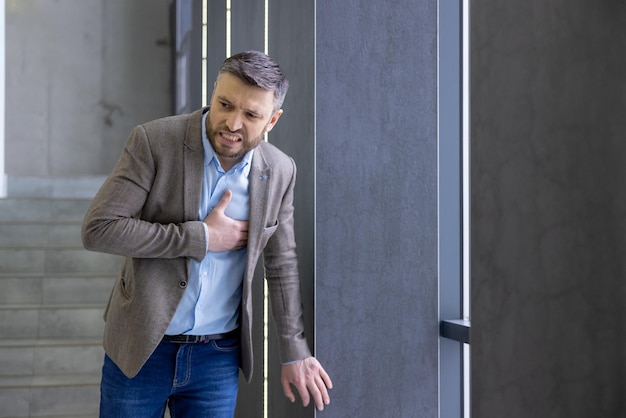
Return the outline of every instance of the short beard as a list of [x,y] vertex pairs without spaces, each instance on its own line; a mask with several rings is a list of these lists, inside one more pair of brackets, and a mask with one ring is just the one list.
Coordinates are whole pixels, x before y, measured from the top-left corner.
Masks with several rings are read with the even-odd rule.
[[212,124],[211,124],[209,119],[207,117],[207,133],[208,139],[215,153],[219,158],[232,159],[237,159],[242,158],[246,153],[255,148],[264,140],[265,128],[262,134],[258,137],[251,141],[244,141],[244,147],[239,151],[235,153],[230,154],[226,154],[218,151],[216,144],[215,137],[217,134],[217,130],[213,128]]
[[238,159],[243,158],[244,155],[251,150],[257,147],[264,138],[264,134],[263,134],[251,141],[244,142],[244,147],[237,152],[229,154],[224,153],[219,151],[216,145],[215,136],[217,135],[217,131],[210,126],[207,133],[208,139],[215,153],[219,158],[230,159]]

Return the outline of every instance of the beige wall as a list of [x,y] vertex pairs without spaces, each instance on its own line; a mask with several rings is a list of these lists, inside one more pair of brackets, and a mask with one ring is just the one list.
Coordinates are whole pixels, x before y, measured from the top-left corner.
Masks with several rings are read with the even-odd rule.
[[107,174],[117,159],[130,129],[138,123],[171,113],[170,65],[169,0],[138,0],[126,1],[86,0],[7,0],[6,5],[6,172],[9,177],[66,176],[74,177]]

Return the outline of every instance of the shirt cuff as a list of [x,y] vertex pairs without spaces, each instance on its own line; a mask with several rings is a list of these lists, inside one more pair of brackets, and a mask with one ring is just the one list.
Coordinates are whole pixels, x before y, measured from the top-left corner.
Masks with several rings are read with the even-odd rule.
[[208,225],[204,222],[202,222],[204,229],[205,233],[206,245],[206,252],[208,252],[209,248],[209,232]]

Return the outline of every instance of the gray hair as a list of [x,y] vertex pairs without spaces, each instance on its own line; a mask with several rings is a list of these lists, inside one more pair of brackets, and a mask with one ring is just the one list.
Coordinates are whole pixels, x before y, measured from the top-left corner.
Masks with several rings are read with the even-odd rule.
[[265,54],[258,51],[249,51],[236,54],[226,59],[219,70],[218,79],[222,74],[227,72],[236,76],[249,85],[254,86],[270,91],[274,91],[274,111],[280,109],[282,105],[288,89],[289,84],[282,72],[278,64]]

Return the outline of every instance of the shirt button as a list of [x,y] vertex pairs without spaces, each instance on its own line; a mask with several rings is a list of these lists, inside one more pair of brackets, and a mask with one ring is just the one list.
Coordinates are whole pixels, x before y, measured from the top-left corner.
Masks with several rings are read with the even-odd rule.
[[181,280],[179,283],[179,287],[182,288],[186,288],[187,284],[187,281]]
[[202,274],[204,277],[208,276],[208,272],[206,270],[202,272]]

